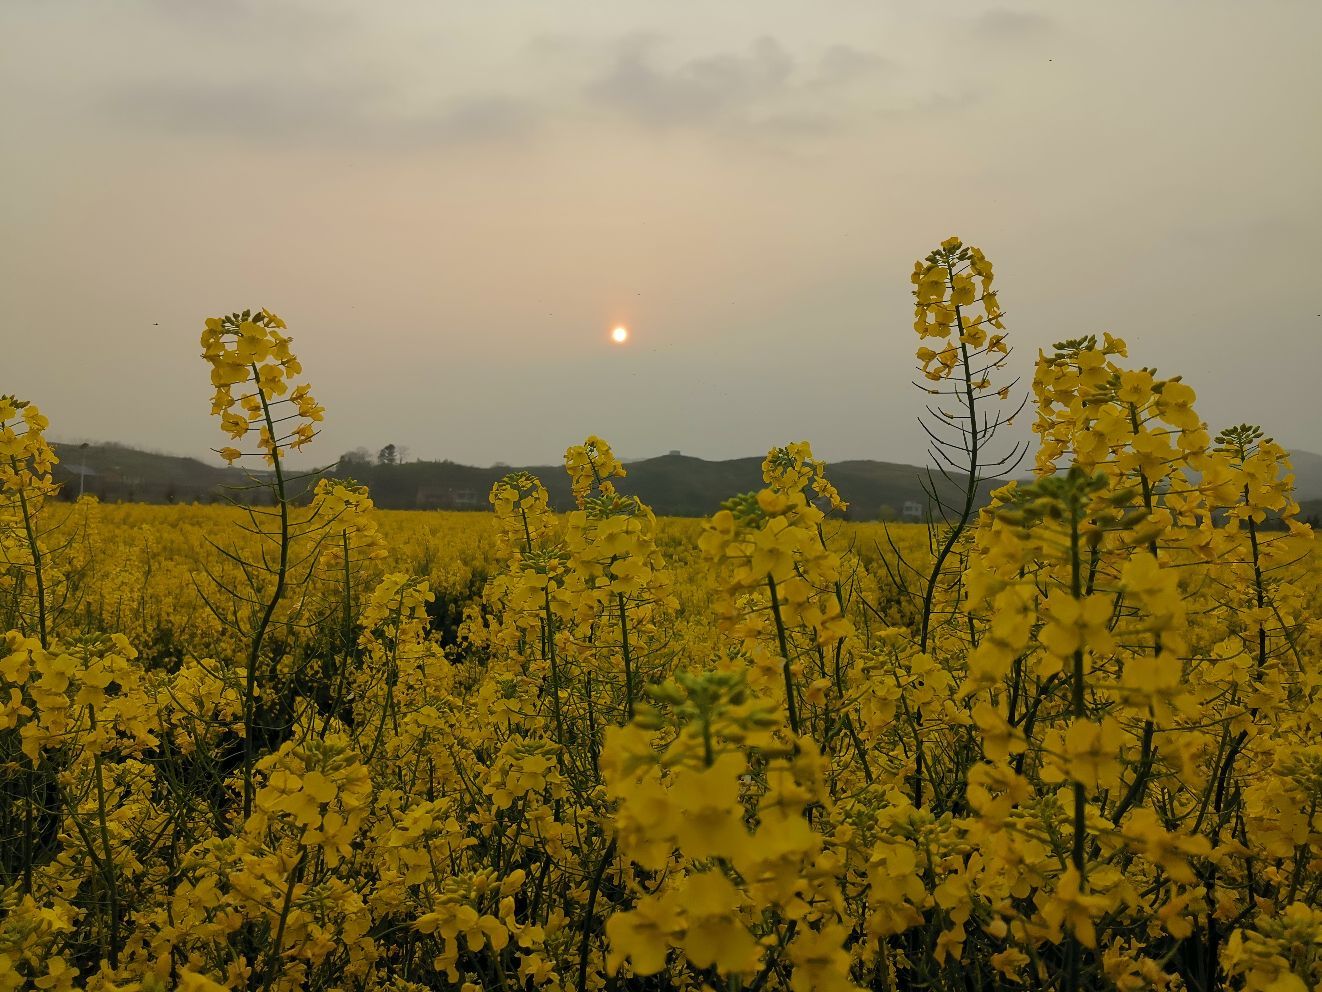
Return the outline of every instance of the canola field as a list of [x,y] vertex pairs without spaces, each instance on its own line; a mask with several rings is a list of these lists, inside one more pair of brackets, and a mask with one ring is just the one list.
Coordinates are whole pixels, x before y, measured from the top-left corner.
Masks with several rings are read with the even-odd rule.
[[[625,468],[599,436],[570,447],[564,458],[579,508],[553,514],[540,479],[514,472],[491,491],[492,514],[379,512],[362,486],[324,479],[301,501],[286,458],[314,441],[323,417],[282,320],[265,309],[207,319],[201,345],[228,460],[273,470],[250,507],[164,507],[57,502],[40,397],[0,396],[0,401],[0,990],[758,990],[1080,989],[1301,992],[1322,988],[1322,574],[1313,533],[1297,520],[1287,454],[1257,426],[1204,424],[1190,383],[1144,366],[1141,350],[1107,334],[1031,345],[1037,359],[1021,417],[1032,422],[1035,447],[1018,481],[977,507],[977,481],[997,475],[996,433],[1019,409],[990,261],[952,238],[914,266],[921,422],[963,494],[937,500],[931,525],[847,524],[828,468],[800,441],[768,452],[761,491],[735,495],[708,520],[660,520],[624,487]],[[299,350],[315,370],[315,334]]]

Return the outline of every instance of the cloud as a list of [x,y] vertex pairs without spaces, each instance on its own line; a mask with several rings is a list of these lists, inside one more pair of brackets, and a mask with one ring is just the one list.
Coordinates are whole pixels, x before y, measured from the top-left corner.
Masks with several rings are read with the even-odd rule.
[[852,84],[879,75],[889,73],[893,66],[890,60],[876,54],[843,44],[835,44],[826,49],[819,60],[813,84],[827,87]]
[[264,37],[287,38],[306,44],[309,40],[347,36],[362,25],[346,9],[334,9],[329,3],[304,0],[142,0],[139,10],[148,17],[190,36],[203,37],[210,41],[244,41],[249,44]]
[[529,102],[502,96],[475,96],[454,102],[433,115],[418,122],[417,131],[419,135],[430,135],[436,142],[444,144],[463,143],[510,139],[529,133],[538,126],[541,119],[539,108]]
[[585,91],[589,101],[651,128],[717,128],[745,133],[818,134],[832,130],[842,121],[836,101],[826,101],[820,90],[845,88],[888,67],[888,61],[879,56],[845,45],[834,45],[806,64],[768,35],[754,40],[745,51],[706,55],[675,62],[664,59],[669,45],[657,35],[632,35],[617,42],[607,71],[589,83]]
[[141,81],[112,90],[103,100],[101,111],[123,123],[176,135],[189,134],[266,142],[395,145],[459,144],[517,137],[534,127],[538,116],[532,104],[497,94],[474,94],[458,97],[417,113],[401,114],[389,108],[397,104],[395,89],[382,80],[323,80],[266,78],[242,80]]
[[329,134],[339,129],[353,130],[360,124],[370,100],[370,91],[341,84],[318,86],[301,83],[277,84],[270,80],[239,80],[141,81],[113,89],[103,100],[104,111],[128,123],[172,133],[207,133],[230,137],[246,137],[265,140],[277,136],[302,138]]
[[1043,35],[1053,30],[1054,22],[1047,16],[1036,12],[1000,7],[995,7],[982,12],[972,23],[972,29],[975,34],[993,40],[1010,41]]
[[659,65],[660,38],[650,36],[633,36],[622,41],[611,68],[588,87],[588,96],[648,126],[670,126],[707,122],[726,115],[748,113],[781,92],[794,69],[794,61],[775,40],[764,36],[756,41],[748,54],[724,54],[691,59],[670,70]]
[[[736,51],[677,55],[678,45],[659,35],[637,33],[607,41],[552,35],[533,36],[524,46],[524,53],[543,64],[531,73],[501,77],[498,90],[455,91],[426,69],[328,56],[324,46],[297,50],[285,61],[248,48],[236,63],[197,52],[197,58],[160,64],[140,62],[137,77],[118,81],[94,97],[92,107],[110,125],[182,136],[271,143],[395,149],[511,141],[588,114],[606,113],[647,130],[691,129],[734,140],[808,141],[838,130],[872,112],[878,98],[872,82],[889,77],[893,64],[878,54],[842,43],[799,55],[771,36],[761,36]],[[205,9],[193,6],[176,16],[195,31],[203,27]],[[223,7],[253,18],[253,0],[217,0]]]

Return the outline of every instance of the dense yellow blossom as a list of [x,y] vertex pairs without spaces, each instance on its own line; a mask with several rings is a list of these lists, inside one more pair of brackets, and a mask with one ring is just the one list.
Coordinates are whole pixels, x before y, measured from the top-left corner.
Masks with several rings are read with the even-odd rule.
[[[709,989],[719,992],[994,988],[1304,992],[1322,987],[1322,578],[1312,532],[1299,521],[1286,452],[1252,424],[1210,432],[1185,381],[1128,363],[1128,344],[1105,334],[1064,341],[1040,352],[1031,386],[1036,478],[1002,485],[981,510],[976,477],[924,525],[849,524],[827,468],[801,440],[768,451],[759,489],[730,497],[707,521],[660,520],[629,488],[625,467],[596,435],[565,452],[574,508],[555,514],[541,479],[512,472],[491,489],[492,514],[382,512],[356,482],[291,474],[287,454],[312,442],[322,416],[278,316],[253,310],[206,321],[202,343],[228,460],[255,453],[269,465],[227,506],[150,507],[60,503],[44,416],[28,402],[0,395],[0,725],[0,990]],[[914,267],[921,389],[958,404],[938,422],[968,440],[1002,399],[1009,344],[987,257],[952,238]]]

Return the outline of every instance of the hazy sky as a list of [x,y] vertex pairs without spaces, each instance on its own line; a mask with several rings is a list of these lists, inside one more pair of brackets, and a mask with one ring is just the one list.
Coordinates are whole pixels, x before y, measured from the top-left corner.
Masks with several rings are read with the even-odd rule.
[[[338,0],[6,0],[0,7],[0,170],[1,390],[34,398],[51,417],[53,437],[122,441],[190,455],[220,444],[197,340],[204,316],[264,305],[285,316],[328,422],[314,449],[322,461],[355,446],[408,445],[413,455],[473,462],[547,462],[592,431],[635,458],[676,448],[708,458],[760,454],[771,444],[807,437],[825,458],[921,459],[908,276],[914,259],[954,232],[993,259],[1021,369],[1050,341],[1104,329],[1128,338],[1134,362],[1186,374],[1211,425],[1259,421],[1286,443],[1322,451],[1317,398],[1322,361],[1322,5],[1313,0],[1148,0],[1138,3],[921,3],[884,0],[625,0],[345,2]],[[634,329],[626,348],[606,340],[617,321]]]

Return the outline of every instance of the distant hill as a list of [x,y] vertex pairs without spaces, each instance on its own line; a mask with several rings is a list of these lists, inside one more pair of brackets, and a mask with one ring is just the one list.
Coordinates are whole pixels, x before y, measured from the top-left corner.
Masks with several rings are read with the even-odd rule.
[[[226,487],[242,487],[247,473],[235,468],[221,468],[192,458],[158,454],[115,444],[54,444],[61,461],[55,473],[67,500],[78,496],[80,468],[86,465],[85,490],[105,501],[180,502],[214,502],[223,499]],[[713,461],[675,453],[629,462],[627,477],[617,483],[620,491],[637,495],[660,515],[701,516],[714,512],[725,498],[761,487],[761,457]],[[474,467],[447,461],[414,461],[399,465],[380,465],[363,462],[344,464],[332,474],[355,479],[369,486],[377,505],[389,509],[488,509],[487,495],[497,479],[519,468],[510,466]],[[906,503],[926,503],[922,485],[927,471],[913,465],[867,460],[830,462],[829,476],[849,505],[852,519],[875,519],[885,511],[903,517]],[[1299,450],[1294,455],[1298,499],[1322,501],[1322,456]],[[542,480],[556,509],[567,509],[573,505],[568,479],[561,465],[524,467]],[[943,493],[953,497],[956,488],[938,477]],[[994,486],[985,484],[979,495],[980,505]]]
[[222,500],[225,487],[243,487],[247,473],[235,468],[222,468],[191,458],[149,452],[114,443],[78,444],[52,442],[60,462],[53,471],[54,479],[63,485],[61,496],[66,499],[76,499],[81,489],[103,501],[164,503],[213,502]]
[[1291,462],[1295,477],[1296,498],[1302,501],[1322,499],[1322,455],[1295,448],[1291,453]]
[[1322,532],[1322,498],[1300,501],[1300,511],[1299,518],[1304,522],[1312,524],[1316,531]]
[[[60,461],[54,473],[65,499],[76,499],[81,487],[106,502],[217,502],[245,483],[246,473],[236,468],[221,468],[193,458],[154,453],[116,444],[53,443]],[[538,476],[547,487],[553,507],[564,510],[574,506],[568,478],[562,466],[474,467],[447,461],[414,461],[399,465],[377,465],[363,462],[344,464],[330,474],[368,484],[377,505],[387,509],[489,509],[487,494],[498,479],[521,468]],[[629,462],[627,478],[617,481],[620,491],[637,495],[660,515],[701,516],[714,512],[727,497],[761,487],[761,457],[714,461],[676,454]],[[831,463],[829,476],[851,506],[849,517],[874,520],[887,508],[902,517],[906,503],[925,503],[922,486],[925,470],[910,465],[864,460]],[[945,493],[954,496],[954,487],[939,478]],[[983,486],[980,503],[993,486]]]
[[[621,492],[637,495],[660,515],[700,516],[712,513],[730,496],[762,487],[761,457],[712,461],[676,453],[627,463],[627,477],[615,483]],[[369,486],[378,505],[389,508],[485,509],[491,485],[517,467],[480,468],[449,462],[418,461],[399,465],[358,464],[340,467],[339,476],[350,476]],[[884,505],[901,517],[908,502],[923,503],[924,470],[911,465],[863,460],[830,463],[828,475],[851,507],[849,516],[856,519],[877,519]],[[524,467],[543,481],[555,509],[567,509],[574,505],[568,478],[561,465]],[[945,495],[954,496],[954,487],[939,478]],[[985,485],[981,493],[983,500],[994,486]]]

